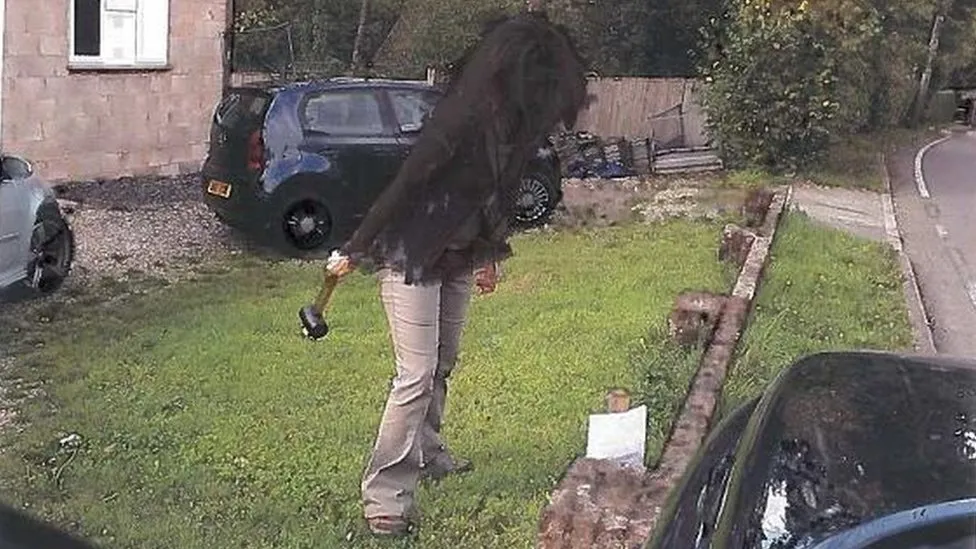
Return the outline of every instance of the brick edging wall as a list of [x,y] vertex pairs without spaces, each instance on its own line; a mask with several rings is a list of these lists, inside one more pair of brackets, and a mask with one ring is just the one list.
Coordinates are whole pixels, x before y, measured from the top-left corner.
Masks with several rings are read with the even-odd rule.
[[553,492],[548,505],[541,515],[537,545],[538,549],[639,549],[645,545],[653,530],[673,487],[680,481],[707,435],[719,401],[722,387],[737,345],[748,319],[779,223],[792,195],[792,187],[777,192],[753,242],[731,295],[726,297],[715,333],[707,347],[682,408],[655,468],[645,472],[604,460],[578,459],[570,467]]

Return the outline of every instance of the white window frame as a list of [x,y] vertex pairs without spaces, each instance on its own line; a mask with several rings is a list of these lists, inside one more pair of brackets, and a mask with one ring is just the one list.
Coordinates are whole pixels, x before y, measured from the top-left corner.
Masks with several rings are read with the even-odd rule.
[[[68,35],[69,46],[68,67],[76,69],[117,69],[121,70],[144,69],[169,69],[172,0],[100,0],[100,56],[75,55],[75,0],[69,0]],[[106,54],[106,42],[104,34],[109,26],[112,9],[107,9],[113,5],[123,5],[126,4],[134,5],[134,10],[125,10],[135,15],[135,29],[133,33],[132,56],[122,59],[114,59]],[[148,2],[164,2],[166,11],[165,30],[165,45],[160,55],[153,56],[145,55],[140,47],[144,24],[143,24]]]

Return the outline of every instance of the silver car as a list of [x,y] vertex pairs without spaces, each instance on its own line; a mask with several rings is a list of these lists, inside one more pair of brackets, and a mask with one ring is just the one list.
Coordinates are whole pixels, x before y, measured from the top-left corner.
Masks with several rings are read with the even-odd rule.
[[56,291],[68,276],[74,256],[74,236],[69,223],[65,217],[57,200],[53,188],[36,174],[30,162],[16,155],[4,154],[0,156],[0,300],[9,297],[11,293],[23,295],[25,289],[27,294],[41,295]]

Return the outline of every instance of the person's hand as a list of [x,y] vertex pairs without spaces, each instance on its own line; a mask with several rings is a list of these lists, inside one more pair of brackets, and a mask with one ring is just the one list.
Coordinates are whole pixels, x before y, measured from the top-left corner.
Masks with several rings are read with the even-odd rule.
[[475,284],[480,294],[489,294],[495,291],[498,279],[498,273],[497,266],[493,263],[490,264],[477,270],[475,273]]
[[344,277],[355,270],[355,266],[349,257],[338,251],[334,251],[327,260],[326,269],[332,274],[340,279]]

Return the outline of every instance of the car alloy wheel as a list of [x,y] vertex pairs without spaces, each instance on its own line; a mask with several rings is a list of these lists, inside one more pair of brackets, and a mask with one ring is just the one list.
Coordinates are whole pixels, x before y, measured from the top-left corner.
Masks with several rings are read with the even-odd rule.
[[322,247],[328,240],[332,225],[331,217],[326,207],[318,201],[307,199],[298,202],[289,207],[284,216],[283,222],[285,234],[290,244],[303,251],[313,250]]
[[515,200],[517,221],[521,223],[535,223],[545,216],[550,208],[552,199],[550,190],[543,180],[536,176],[531,176],[523,179],[516,194]]
[[57,289],[67,277],[70,269],[73,256],[73,236],[70,229],[63,220],[44,220],[36,223],[31,236],[31,261],[28,280],[31,287],[43,293],[48,293]]

